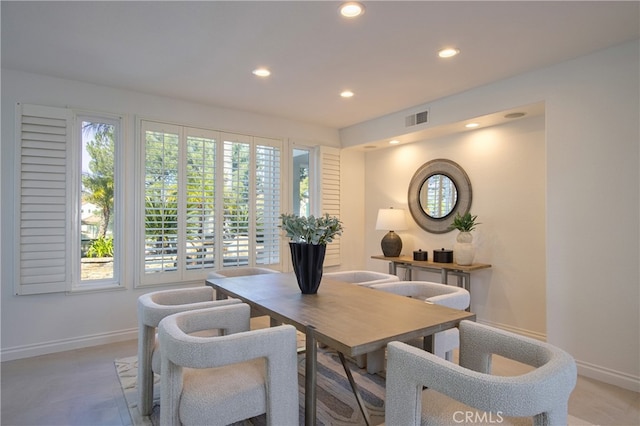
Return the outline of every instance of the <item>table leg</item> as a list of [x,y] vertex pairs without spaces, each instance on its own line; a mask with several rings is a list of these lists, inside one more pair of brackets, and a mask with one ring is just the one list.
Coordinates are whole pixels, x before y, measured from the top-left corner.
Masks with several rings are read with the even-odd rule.
[[397,271],[397,267],[395,262],[389,262],[389,274],[394,275],[396,275]]
[[344,354],[338,351],[338,354],[350,384],[353,392],[355,396],[360,409],[364,417],[366,426],[370,426],[371,422],[370,417],[368,411],[365,406],[364,401],[358,389],[357,385],[347,364]]
[[305,331],[306,345],[305,374],[305,426],[316,426],[316,385],[317,347],[313,326],[307,326]]
[[424,336],[423,339],[423,349],[428,352],[433,353],[434,349],[434,344],[435,336],[433,333],[432,335]]
[[441,283],[444,284],[448,284],[448,270],[443,268],[441,271]]
[[[471,277],[469,273],[468,273],[464,275],[464,287],[471,295],[471,288],[470,279]],[[469,307],[467,307],[466,311],[471,311],[470,305],[471,307],[471,301]]]

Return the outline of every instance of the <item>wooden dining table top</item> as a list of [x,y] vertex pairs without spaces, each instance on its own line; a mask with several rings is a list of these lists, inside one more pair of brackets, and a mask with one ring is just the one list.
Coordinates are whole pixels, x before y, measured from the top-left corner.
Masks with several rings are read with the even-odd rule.
[[323,277],[317,295],[301,294],[294,273],[279,273],[223,278],[212,278],[207,280],[207,284],[213,286],[220,295],[237,298],[248,304],[279,322],[294,325],[300,332],[305,332],[308,326],[313,327],[315,339],[349,356],[361,355],[386,346],[390,342],[396,340],[403,341],[436,333],[456,326],[461,320],[475,320],[475,314],[393,294]]

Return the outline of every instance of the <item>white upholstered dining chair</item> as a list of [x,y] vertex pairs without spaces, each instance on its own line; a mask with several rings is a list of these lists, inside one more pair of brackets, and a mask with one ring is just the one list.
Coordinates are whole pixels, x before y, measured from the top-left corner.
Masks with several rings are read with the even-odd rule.
[[[261,267],[230,267],[226,268],[223,268],[212,271],[207,275],[207,279],[216,278],[223,278],[247,276],[259,275],[268,274],[276,274],[281,272],[272,269]],[[251,315],[253,317],[260,317],[265,315],[252,308]],[[272,324],[276,324],[272,320]]]
[[[159,337],[162,360],[160,416],[162,426],[195,425],[227,425],[266,413],[266,425],[297,425],[299,413],[296,341],[296,332],[294,326],[286,325],[249,331],[250,309],[247,304],[238,304],[223,307],[179,313],[163,319],[159,326]],[[192,333],[209,329],[220,329],[220,335],[212,337],[194,337]]]
[[258,267],[230,267],[228,268],[222,268],[211,272],[210,271],[206,278],[217,278],[232,277],[245,276],[267,274],[279,273],[280,272],[268,268]]
[[[475,420],[503,424],[522,424],[523,420],[536,425],[567,425],[568,399],[576,383],[577,373],[574,359],[565,351],[546,343],[470,321],[461,321],[460,326],[460,348],[459,365],[407,344],[393,341],[387,347],[388,355],[386,379],[385,424],[390,425],[437,425],[462,423],[469,416]],[[514,360],[533,367],[525,373],[515,376],[496,376],[491,374],[491,361],[494,354]]]
[[[388,292],[421,300],[455,309],[464,310],[470,306],[470,295],[468,291],[460,287],[425,281],[400,281],[395,283],[380,284],[371,286],[372,289]],[[459,347],[459,333],[457,327],[434,334],[433,354],[451,361],[453,358],[453,350]],[[366,365],[369,373],[373,374],[384,369],[384,359],[385,353],[384,348],[367,354]],[[422,338],[410,343],[416,346],[422,347]]]
[[167,316],[180,312],[199,309],[223,306],[240,303],[238,299],[215,300],[215,292],[211,287],[204,286],[192,288],[158,291],[145,294],[140,296],[137,303],[138,327],[138,369],[137,376],[138,398],[138,409],[142,415],[150,415],[153,407],[153,380],[154,373],[160,374],[160,354],[157,347],[156,332],[157,327],[161,320]]
[[399,278],[395,275],[372,271],[360,270],[351,270],[347,271],[329,272],[323,274],[323,277],[329,278],[362,286],[368,287],[372,285],[377,284],[399,281]]

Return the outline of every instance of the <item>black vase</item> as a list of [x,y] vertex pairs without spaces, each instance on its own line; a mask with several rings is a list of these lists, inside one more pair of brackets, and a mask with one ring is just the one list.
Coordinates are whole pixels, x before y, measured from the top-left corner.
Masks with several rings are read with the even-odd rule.
[[303,294],[316,294],[320,284],[323,272],[323,266],[326,250],[326,245],[316,245],[304,243],[297,243],[289,242],[291,253],[292,261],[298,284],[300,289]]

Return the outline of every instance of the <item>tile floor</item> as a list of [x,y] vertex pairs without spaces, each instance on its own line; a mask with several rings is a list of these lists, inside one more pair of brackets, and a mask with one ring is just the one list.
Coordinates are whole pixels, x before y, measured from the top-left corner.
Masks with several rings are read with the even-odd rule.
[[[98,426],[105,425],[130,426],[131,422],[113,363],[114,359],[134,355],[136,351],[136,340],[7,362],[1,363],[1,411],[0,424],[4,426],[52,426],[59,425]],[[570,399],[569,409],[572,414],[595,425],[612,426],[640,426],[640,394],[609,385],[587,378],[579,377],[577,386]],[[493,367],[498,368],[499,361]]]

